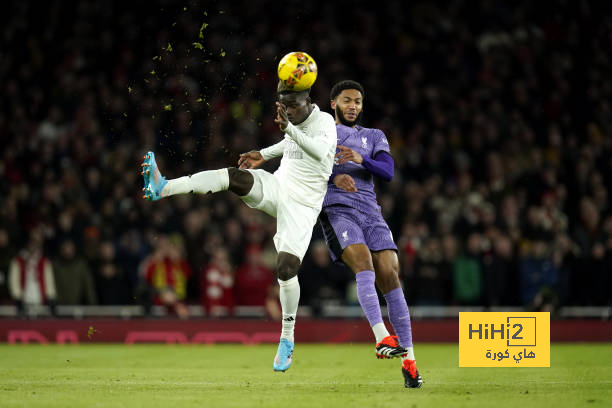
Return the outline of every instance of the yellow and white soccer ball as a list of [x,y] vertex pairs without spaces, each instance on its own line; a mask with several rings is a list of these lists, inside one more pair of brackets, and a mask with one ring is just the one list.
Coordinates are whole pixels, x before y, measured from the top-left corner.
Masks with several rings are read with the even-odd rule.
[[291,52],[284,56],[280,61],[278,67],[278,76],[286,89],[294,91],[302,91],[311,88],[317,79],[317,65],[313,58],[308,54],[304,52]]

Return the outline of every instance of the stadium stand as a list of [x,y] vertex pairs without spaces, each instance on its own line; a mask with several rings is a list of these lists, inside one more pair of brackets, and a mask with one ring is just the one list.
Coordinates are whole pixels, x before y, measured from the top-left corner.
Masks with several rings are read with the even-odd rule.
[[[304,49],[316,58],[320,71],[312,96],[318,105],[329,111],[328,91],[334,82],[348,77],[362,82],[366,90],[364,125],[384,129],[396,162],[396,175],[391,183],[378,182],[380,204],[398,242],[404,291],[417,319],[421,310],[454,314],[452,307],[480,308],[511,307],[553,312],[562,317],[588,316],[609,319],[612,302],[612,208],[610,204],[612,187],[612,17],[598,11],[599,2],[517,2],[512,8],[493,2],[415,2],[387,1],[375,9],[343,8],[343,2],[297,2],[295,21],[277,20],[274,2],[221,2],[206,7],[167,1],[140,3],[90,0],[75,2],[3,2],[0,34],[0,178],[0,315],[15,316],[22,308],[10,295],[10,266],[35,235],[44,235],[43,254],[59,272],[64,241],[73,243],[84,284],[57,295],[57,305],[28,311],[34,315],[78,316],[109,313],[119,316],[163,315],[169,310],[151,304],[153,288],[147,282],[147,264],[161,239],[183,258],[186,281],[181,293],[190,316],[203,316],[204,272],[219,250],[229,254],[232,272],[246,262],[247,247],[260,247],[262,268],[274,268],[273,224],[266,216],[249,209],[228,193],[212,197],[188,196],[152,203],[142,200],[139,164],[145,151],[154,149],[168,178],[236,164],[239,153],[272,144],[282,137],[273,122],[277,59],[289,50]],[[299,279],[308,282],[304,313],[332,318],[357,312],[352,275],[337,265],[326,265],[314,249],[308,255]],[[235,309],[233,314],[266,315],[265,308]],[[66,298],[77,299],[94,306],[62,306]],[[338,23],[337,15],[355,22],[352,26]],[[313,242],[323,236],[317,227]]]

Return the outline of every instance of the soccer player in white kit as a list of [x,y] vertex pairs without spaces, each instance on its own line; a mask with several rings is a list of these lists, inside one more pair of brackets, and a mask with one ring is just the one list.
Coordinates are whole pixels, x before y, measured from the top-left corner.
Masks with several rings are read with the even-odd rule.
[[[275,274],[280,286],[280,300],[282,311],[282,331],[278,348],[273,365],[274,371],[286,371],[291,365],[294,347],[294,328],[300,293],[297,273],[310,241],[313,227],[317,220],[327,188],[333,165],[337,139],[335,120],[330,114],[321,111],[316,104],[310,103],[309,90],[296,92],[285,89],[279,82],[278,90],[277,115],[275,122],[285,134],[283,141],[264,149],[241,154],[238,163],[240,168],[229,168],[205,171],[171,180],[166,180],[158,169],[153,152],[147,152],[142,166],[145,181],[144,198],[153,202],[175,194],[197,193],[204,194],[227,190],[234,192],[250,207],[261,210],[277,219],[277,231],[274,242],[278,255]],[[273,174],[257,168],[266,161],[277,156],[282,156],[279,169]]]

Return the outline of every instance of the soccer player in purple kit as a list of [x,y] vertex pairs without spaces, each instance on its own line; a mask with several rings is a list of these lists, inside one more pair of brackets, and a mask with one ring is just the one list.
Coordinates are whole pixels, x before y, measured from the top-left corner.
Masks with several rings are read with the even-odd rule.
[[[391,232],[381,213],[374,190],[374,176],[389,182],[394,175],[394,163],[385,134],[379,129],[365,128],[357,124],[362,114],[364,94],[363,86],[355,81],[345,80],[334,85],[330,93],[331,106],[335,113],[338,143],[335,163],[319,218],[332,259],[343,262],[356,274],[358,299],[376,338],[376,354],[378,358],[402,357],[402,370],[406,388],[420,388],[423,382],[417,368],[413,350],[411,326],[409,311],[398,276],[399,265],[396,246]],[[389,318],[397,336],[390,335],[383,321],[375,284],[381,290],[387,303]]]

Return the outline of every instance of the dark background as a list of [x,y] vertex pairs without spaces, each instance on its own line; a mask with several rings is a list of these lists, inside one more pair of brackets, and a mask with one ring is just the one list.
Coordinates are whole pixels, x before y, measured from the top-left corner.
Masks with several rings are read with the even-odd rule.
[[[168,237],[190,266],[187,302],[200,303],[203,291],[202,273],[219,251],[227,250],[232,269],[244,263],[247,247],[261,247],[264,264],[274,267],[273,219],[249,209],[228,192],[209,197],[187,196],[149,204],[141,198],[140,162],[145,151],[154,150],[166,178],[235,165],[239,153],[276,143],[282,136],[273,122],[277,63],[289,51],[304,50],[315,58],[320,72],[311,97],[323,109],[329,111],[329,90],[336,81],[349,78],[361,82],[366,89],[363,125],[382,129],[388,137],[397,168],[392,183],[378,182],[379,201],[398,244],[404,290],[410,305],[518,305],[548,311],[564,305],[611,305],[612,217],[610,202],[612,183],[612,16],[599,2],[577,1],[428,1],[342,2],[264,1],[242,2],[98,1],[1,2],[0,10],[0,293],[3,303],[12,303],[6,286],[8,264],[36,231],[44,235],[44,253],[54,262],[63,262],[59,247],[67,240],[75,243],[81,268],[93,278],[98,303],[134,303],[143,284],[142,263],[155,250],[159,237]],[[331,264],[322,253],[318,226],[300,275],[303,305],[324,300],[355,304],[352,273]]]

